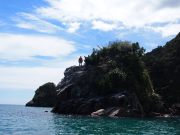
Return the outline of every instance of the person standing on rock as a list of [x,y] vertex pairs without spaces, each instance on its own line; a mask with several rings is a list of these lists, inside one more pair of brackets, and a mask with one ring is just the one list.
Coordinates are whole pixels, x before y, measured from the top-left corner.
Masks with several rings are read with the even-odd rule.
[[83,59],[80,55],[78,62],[79,62],[79,66],[82,66],[83,60]]

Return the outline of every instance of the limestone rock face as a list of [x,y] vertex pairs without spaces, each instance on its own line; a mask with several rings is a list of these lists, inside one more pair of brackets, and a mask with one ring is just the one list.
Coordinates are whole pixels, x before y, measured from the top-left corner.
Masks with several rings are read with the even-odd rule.
[[26,106],[42,107],[53,107],[55,105],[56,101],[56,87],[54,83],[49,83],[51,82],[47,83],[39,87],[36,91],[34,96],[32,100],[27,103]]

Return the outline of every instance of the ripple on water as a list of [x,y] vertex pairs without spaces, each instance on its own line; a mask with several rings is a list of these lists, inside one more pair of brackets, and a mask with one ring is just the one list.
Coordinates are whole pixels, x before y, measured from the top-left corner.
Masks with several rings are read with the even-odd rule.
[[36,108],[32,107],[16,106],[0,105],[0,135],[7,135],[11,134],[16,135],[57,135],[61,134],[66,135],[66,134],[70,135],[83,134],[95,134],[102,135],[100,134],[127,135],[180,135],[180,118],[167,118],[145,119],[121,118],[117,119],[109,118],[95,118],[79,116],[71,116],[57,115],[50,112],[51,108]]

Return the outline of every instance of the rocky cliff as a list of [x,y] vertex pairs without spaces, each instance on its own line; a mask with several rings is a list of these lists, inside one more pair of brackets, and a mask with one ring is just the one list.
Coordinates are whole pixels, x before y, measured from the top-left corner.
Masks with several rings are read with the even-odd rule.
[[55,105],[56,101],[56,87],[54,83],[49,83],[51,82],[47,83],[39,87],[35,92],[35,94],[32,100],[27,103],[26,106],[44,107],[53,107]]
[[151,78],[153,82],[155,91],[161,95],[167,106],[170,106],[174,104],[180,103],[180,32],[175,38],[168,42],[167,42],[165,46],[160,46],[150,52],[146,54],[145,58],[145,62],[150,74]]
[[40,87],[37,91],[32,101],[28,102],[26,106],[54,106],[53,111],[54,113],[65,114],[74,114],[98,116],[125,117],[135,117],[158,116],[162,116],[166,114],[172,115],[180,115],[180,77],[180,33],[175,38],[162,47],[158,47],[151,52],[144,54],[144,49],[139,47],[139,43],[119,42],[111,42],[108,46],[93,50],[92,54],[85,58],[85,66],[73,66],[66,69],[64,73],[64,77],[55,88],[53,83],[48,83]]
[[97,116],[128,117],[140,117],[149,116],[155,114],[154,112],[159,113],[165,111],[163,104],[160,99],[158,95],[154,92],[152,84],[147,71],[142,60],[144,49],[139,47],[138,43],[132,44],[128,42],[114,42],[110,43],[108,47],[104,47],[98,50],[94,50],[92,54],[85,59],[85,65],[80,67],[74,66],[66,69],[64,74],[65,76],[62,80],[57,87],[57,105],[53,108],[53,112],[63,114],[76,114]]

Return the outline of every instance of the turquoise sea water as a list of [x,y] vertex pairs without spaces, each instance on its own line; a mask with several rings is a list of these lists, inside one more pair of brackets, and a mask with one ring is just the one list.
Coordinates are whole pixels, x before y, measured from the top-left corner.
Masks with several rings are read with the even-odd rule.
[[57,115],[50,112],[51,108],[41,108],[29,107],[13,105],[0,105],[0,135],[62,135],[72,135],[80,134],[84,135],[89,134],[106,135],[110,134],[115,135],[113,134],[122,135],[180,135],[180,118],[166,118],[146,119],[124,118],[112,119],[114,118],[94,118],[82,116],[71,116]]

